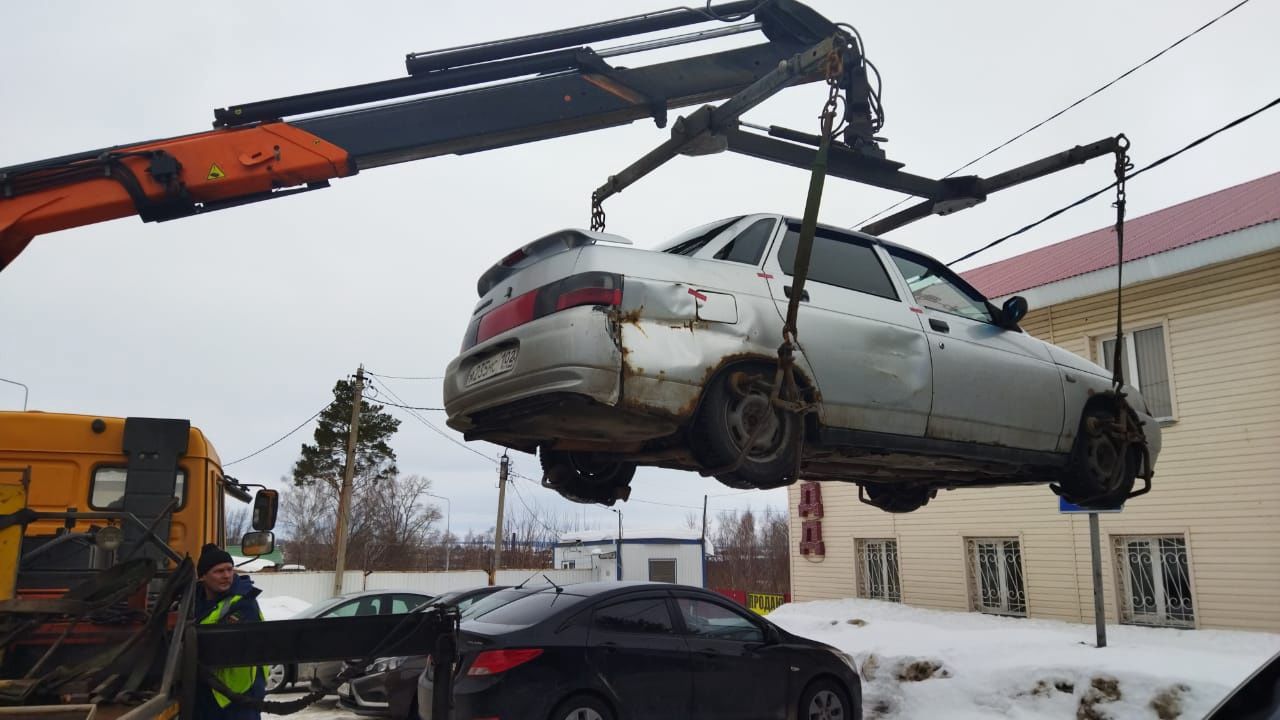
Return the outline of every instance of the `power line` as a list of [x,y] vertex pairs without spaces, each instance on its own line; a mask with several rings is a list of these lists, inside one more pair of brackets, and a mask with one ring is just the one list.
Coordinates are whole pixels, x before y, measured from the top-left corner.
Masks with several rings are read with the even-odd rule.
[[[943,178],[948,178],[984,159],[1062,115],[1112,86],[1118,82],[1166,53],[1248,3],[1251,0],[1243,0],[1203,25],[1183,36],[1170,45],[1091,92],[1075,101],[1071,104],[970,161],[946,174]],[[903,204],[913,197],[909,195],[856,224],[855,227],[860,227]]]
[[389,388],[382,382],[375,377],[372,381],[402,404],[397,406],[407,410],[409,414],[440,436],[466,450],[482,457],[492,463],[497,463],[497,459],[494,459],[458,440],[436,426],[421,416],[414,410]]
[[530,517],[536,522],[545,530],[551,534],[558,537],[561,534],[544,523],[532,509],[528,505],[520,492],[516,483],[509,483],[516,496]]
[[386,375],[372,372],[366,369],[365,374],[385,379],[408,380],[440,380],[444,379],[444,376],[406,376]]
[[225,468],[251,458],[273,447],[286,439],[304,427],[326,410],[332,403],[327,404],[296,427],[276,440],[262,448],[250,454],[227,463],[224,463],[222,467]]
[[445,408],[441,407],[412,406],[390,402],[385,400],[374,398],[365,398],[376,401],[379,404],[408,410],[425,411],[445,411]]
[[[946,264],[950,266],[973,257],[1016,236],[1024,233],[1074,208],[1083,204],[1116,187],[1117,182],[1112,183],[1062,208],[1053,212],[1041,219],[993,241]],[[1239,125],[1280,103],[1280,98],[1276,98],[1262,107],[1239,118],[1195,140],[1181,148],[1126,176],[1126,182],[1161,165],[1223,132]]]

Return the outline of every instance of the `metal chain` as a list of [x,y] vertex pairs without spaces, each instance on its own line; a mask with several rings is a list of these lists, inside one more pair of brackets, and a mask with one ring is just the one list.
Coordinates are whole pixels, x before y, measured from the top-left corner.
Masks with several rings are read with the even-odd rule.
[[606,225],[606,217],[598,191],[593,191],[591,199],[591,216],[590,229],[594,232],[604,232]]
[[1117,283],[1116,306],[1116,334],[1113,352],[1113,389],[1118,393],[1123,385],[1124,377],[1121,360],[1123,337],[1122,306],[1124,250],[1124,222],[1127,199],[1126,194],[1126,181],[1128,173],[1134,167],[1127,152],[1130,144],[1126,136],[1122,134],[1117,137],[1117,147],[1115,154],[1116,199],[1112,206],[1116,209],[1115,231],[1117,240]]

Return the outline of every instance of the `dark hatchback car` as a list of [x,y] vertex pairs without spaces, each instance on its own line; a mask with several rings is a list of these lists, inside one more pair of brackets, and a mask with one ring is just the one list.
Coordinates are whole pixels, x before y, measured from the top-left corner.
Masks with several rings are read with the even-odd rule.
[[[398,720],[416,720],[417,681],[427,664],[427,656],[382,657],[372,664],[364,674],[353,678],[338,688],[339,705],[359,715],[391,718]],[[435,597],[428,606],[456,607],[462,614],[507,586],[485,586],[448,592]]]
[[[687,718],[711,720],[790,717],[841,720],[861,718],[861,686],[851,658],[830,646],[788,633],[722,596],[697,588],[669,584],[612,582],[542,588],[463,622],[454,698],[456,720],[483,718],[554,720],[661,720]],[[425,677],[419,682],[419,708],[430,708],[430,686]]]

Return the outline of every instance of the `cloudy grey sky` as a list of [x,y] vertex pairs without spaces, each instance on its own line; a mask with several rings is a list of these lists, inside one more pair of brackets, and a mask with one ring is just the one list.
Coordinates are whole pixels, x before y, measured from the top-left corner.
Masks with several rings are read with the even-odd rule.
[[[590,189],[667,137],[647,121],[627,127],[464,157],[445,157],[369,171],[324,191],[160,225],[126,219],[41,237],[0,278],[0,376],[29,384],[32,408],[54,411],[189,418],[208,433],[227,461],[260,449],[326,404],[333,382],[361,364],[386,375],[437,376],[455,353],[475,299],[475,277],[510,250],[555,228],[587,225]],[[0,166],[208,128],[213,107],[401,76],[405,53],[548,30],[667,7],[659,2],[608,2],[23,3],[6,6],[0,57]],[[815,0],[813,6],[831,19],[856,25],[884,79],[887,152],[912,172],[939,177],[1063,107],[1235,4],[1235,0],[1043,3],[1022,1],[857,3]],[[1126,132],[1140,167],[1276,97],[1280,3],[1255,0],[1116,86],[970,169],[986,176],[1065,148]],[[714,218],[756,211],[802,212],[806,173],[725,154],[677,160],[608,203],[609,230],[647,246]],[[1280,116],[1277,109],[1132,182],[1128,194],[1131,217],[1276,171]],[[925,220],[890,236],[948,260],[1109,183],[1110,160],[1102,160],[1000,195],[959,215]],[[491,526],[496,492],[493,445],[458,446],[410,415],[395,411],[405,421],[394,443],[403,471],[428,475],[452,502],[454,530]],[[784,491],[738,493],[690,474],[641,469],[625,511],[627,527],[676,525],[711,492],[711,510],[785,504]],[[982,257],[978,265],[1101,227],[1113,213],[1105,196]],[[893,193],[831,180],[824,199],[823,221],[851,226],[898,199]],[[788,90],[748,115],[749,121],[814,131],[823,90],[815,86]],[[231,469],[241,479],[274,482],[289,471],[305,432]],[[602,509],[573,506],[523,481],[520,497],[544,513],[577,513],[596,525],[612,527],[616,517]],[[440,383],[428,380],[384,381],[410,405],[439,406]],[[0,384],[0,408],[20,408],[21,389]],[[536,477],[537,458],[515,454],[516,471]],[[443,413],[421,414],[442,429]]]

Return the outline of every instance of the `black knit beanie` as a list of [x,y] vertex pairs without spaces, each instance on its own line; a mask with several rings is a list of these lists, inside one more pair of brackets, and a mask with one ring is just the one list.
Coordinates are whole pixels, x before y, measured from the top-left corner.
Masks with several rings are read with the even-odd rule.
[[212,543],[208,543],[202,549],[197,565],[197,576],[202,577],[212,568],[217,565],[224,563],[233,563],[232,557],[229,553]]

